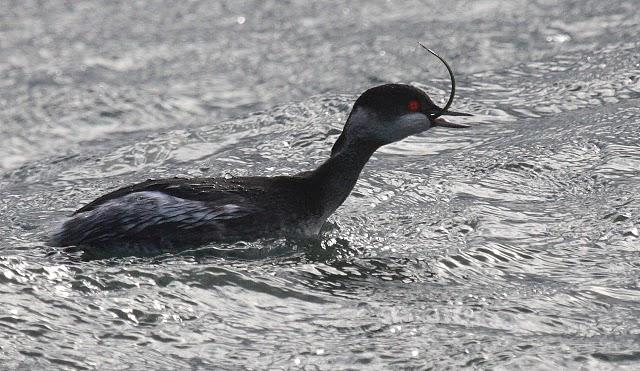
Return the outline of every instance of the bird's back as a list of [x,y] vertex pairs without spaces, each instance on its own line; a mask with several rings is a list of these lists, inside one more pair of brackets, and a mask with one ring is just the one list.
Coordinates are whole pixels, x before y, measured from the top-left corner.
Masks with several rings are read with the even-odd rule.
[[315,233],[324,221],[313,223],[322,213],[314,199],[313,184],[304,176],[289,177],[272,177],[216,178],[151,180],[119,189],[103,196],[77,210],[53,235],[49,243],[53,246],[86,245],[100,245],[108,241],[111,246],[115,243],[136,241],[164,244],[197,244],[209,241],[251,239],[266,236]]

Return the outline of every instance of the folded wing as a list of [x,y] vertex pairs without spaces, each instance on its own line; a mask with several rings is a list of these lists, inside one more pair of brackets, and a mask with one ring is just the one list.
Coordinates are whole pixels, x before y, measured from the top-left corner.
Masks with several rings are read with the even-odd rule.
[[223,229],[226,221],[245,217],[258,211],[255,206],[250,206],[242,195],[222,192],[218,194],[215,201],[181,198],[163,191],[151,190],[138,191],[140,192],[126,193],[122,196],[116,195],[88,205],[78,211],[55,231],[48,243],[53,246],[61,246],[93,244],[109,240],[144,239],[157,239],[162,237],[163,230],[170,231],[172,235],[185,234],[203,228],[212,233]]

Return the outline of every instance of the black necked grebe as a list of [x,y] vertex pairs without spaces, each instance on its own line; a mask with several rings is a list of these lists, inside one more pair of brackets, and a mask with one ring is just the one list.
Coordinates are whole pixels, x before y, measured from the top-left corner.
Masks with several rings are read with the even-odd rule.
[[212,241],[248,240],[263,237],[316,237],[326,220],[345,200],[355,185],[361,171],[371,156],[379,147],[425,131],[435,126],[459,128],[468,126],[445,121],[441,115],[468,115],[448,110],[455,94],[455,81],[451,69],[443,59],[436,55],[447,66],[452,82],[452,90],[445,108],[440,108],[421,90],[410,85],[388,84],[375,87],[364,92],[356,101],[341,133],[334,145],[329,159],[316,169],[290,176],[261,177],[174,179],[150,180],[116,190],[97,199],[76,211],[52,236],[49,242],[50,246],[109,246],[135,243],[156,244],[163,246],[197,245]]

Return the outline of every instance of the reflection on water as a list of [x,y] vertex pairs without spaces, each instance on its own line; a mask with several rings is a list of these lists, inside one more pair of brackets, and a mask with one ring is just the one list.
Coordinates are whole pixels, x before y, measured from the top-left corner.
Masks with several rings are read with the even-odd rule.
[[[151,4],[101,4],[30,4],[12,11],[12,17],[30,24],[7,23],[0,52],[0,195],[0,320],[2,365],[9,368],[200,368],[462,368],[637,368],[639,314],[640,184],[640,59],[635,38],[640,29],[632,1],[568,1],[551,10],[546,2],[460,2],[431,4],[387,1],[345,8],[332,17],[311,6],[226,3],[215,5],[193,2],[167,7]],[[61,219],[87,201],[122,185],[157,177],[289,174],[315,167],[326,158],[357,93],[381,81],[413,81],[439,101],[447,95],[446,71],[415,48],[414,40],[423,40],[449,58],[458,73],[459,91],[454,107],[475,116],[457,119],[474,127],[455,131],[438,128],[379,150],[368,164],[354,192],[327,224],[319,241],[268,240],[209,245],[185,251],[134,255],[52,249],[42,245],[42,236]]]

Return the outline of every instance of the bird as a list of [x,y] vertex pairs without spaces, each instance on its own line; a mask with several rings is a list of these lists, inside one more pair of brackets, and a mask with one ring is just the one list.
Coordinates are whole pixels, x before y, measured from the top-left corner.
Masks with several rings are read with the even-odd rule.
[[268,237],[317,238],[324,223],[345,200],[354,187],[364,166],[376,150],[380,147],[426,131],[434,127],[465,128],[470,126],[448,121],[441,116],[472,116],[468,114],[449,110],[455,94],[455,79],[451,68],[443,58],[420,44],[444,63],[450,75],[452,89],[446,105],[442,108],[435,104],[423,90],[408,84],[392,83],[372,87],[360,95],[355,102],[340,134],[332,148],[329,158],[313,170],[296,174],[265,177],[177,178],[150,180],[127,186],[106,194],[78,209],[51,234],[48,242],[49,246],[87,246],[98,247],[125,246],[140,244],[173,248],[185,246],[195,246],[218,241],[245,241]]

